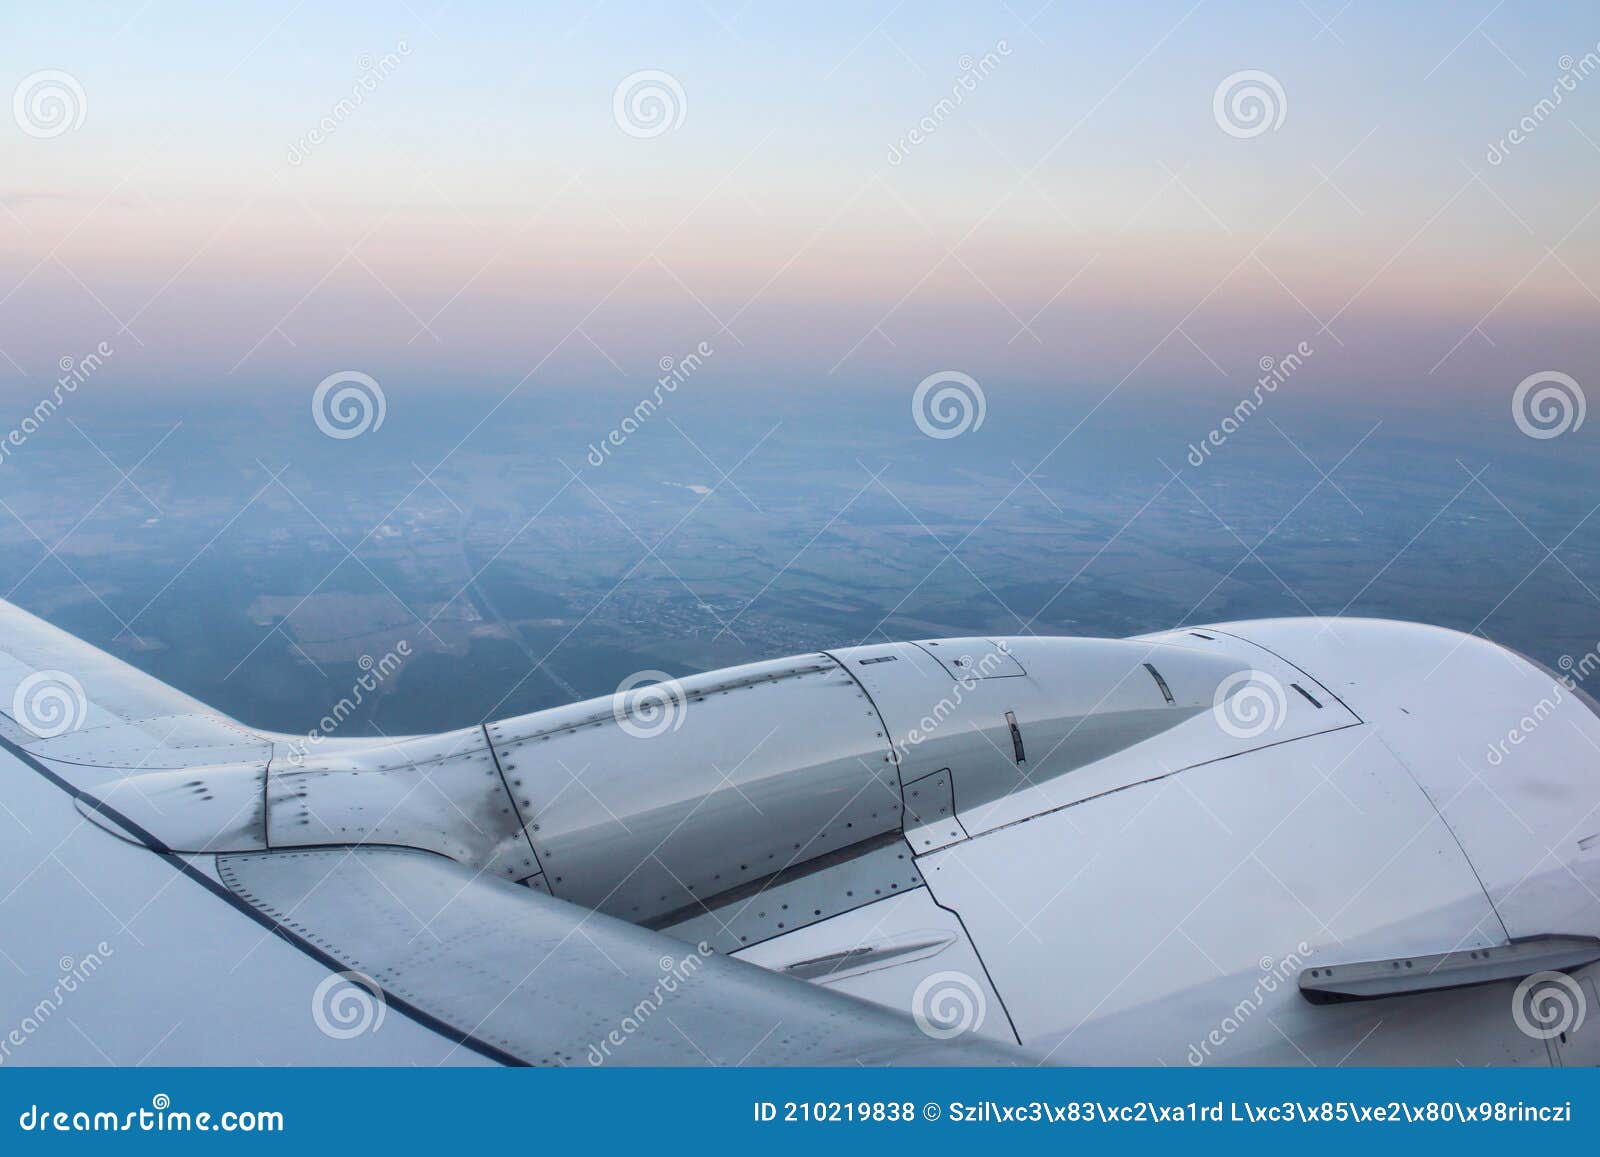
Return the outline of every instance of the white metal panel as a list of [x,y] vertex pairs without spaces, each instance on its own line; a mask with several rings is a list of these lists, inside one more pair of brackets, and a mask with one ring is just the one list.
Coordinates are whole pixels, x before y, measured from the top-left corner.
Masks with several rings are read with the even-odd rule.
[[24,744],[31,753],[56,765],[74,764],[125,771],[146,771],[234,763],[264,763],[272,752],[271,740],[213,714],[160,716],[73,730],[61,735]]
[[894,832],[847,850],[834,857],[802,866],[789,873],[732,892],[651,922],[647,925],[688,944],[706,942],[719,952],[733,952],[835,917],[843,913],[924,885],[909,846]]
[[[168,850],[194,852],[251,850],[265,848],[266,766],[230,765],[144,773],[90,789],[92,797],[160,842]],[[78,810],[89,820],[118,835],[140,842],[140,837],[128,831],[105,810],[80,801]]]
[[[1355,619],[1320,620],[1296,619],[1233,624],[1226,628],[1268,646],[1317,674],[1370,720],[1443,814],[1475,865],[1512,937],[1547,933],[1600,934],[1600,718],[1561,678],[1486,640],[1422,625]],[[1581,688],[1584,659],[1576,656],[1569,677]],[[1599,671],[1588,682],[1600,683]]]
[[422,848],[487,871],[502,879],[521,880],[539,873],[539,867],[482,728],[474,727],[444,734],[385,741],[348,741],[297,760],[276,759],[269,777],[267,844],[273,848],[335,844],[376,843]]
[[[1236,639],[1193,640],[1195,646],[1156,641],[1026,637],[995,640],[995,651],[977,655],[976,666],[999,653],[1019,661],[1026,675],[1002,678],[954,678],[922,648],[908,643],[843,649],[835,655],[866,687],[893,736],[903,784],[949,767],[959,816],[967,832],[974,835],[1102,793],[1166,775],[1181,768],[1359,722],[1331,694],[1318,696],[1320,707],[1292,689],[1292,684],[1315,682],[1262,649]],[[1262,692],[1265,714],[1259,721],[1216,710],[1220,691],[1226,705],[1258,688]],[[1019,763],[1006,713],[1014,714],[1025,752]]]
[[[1256,985],[1261,974],[1289,960],[1289,967],[1222,1059],[1298,1063],[1298,1056],[1273,1025],[1321,1062],[1338,1061],[1377,1017],[1311,1006],[1295,992],[1293,978],[1303,966],[1499,944],[1504,934],[1468,864],[1433,808],[1369,728],[1356,727],[1251,752],[1108,795],[956,844],[918,860],[935,898],[961,915],[1026,1044],[1078,1063],[1184,1063],[1187,1044],[1204,1039]],[[1413,1060],[1433,1055],[1433,1041],[1414,1042]],[[1508,1013],[1494,1024],[1496,1040],[1513,1031]]]
[[553,894],[631,920],[648,921],[901,827],[901,794],[878,714],[854,681],[825,655],[691,677],[660,691],[663,713],[646,726],[623,727],[612,698],[489,725],[490,738]]
[[968,837],[957,816],[953,793],[951,771],[947,768],[925,776],[904,786],[902,792],[905,802],[905,840],[919,855]]
[[[135,774],[93,789],[95,796],[168,849],[186,852],[248,851],[267,848],[379,843],[436,851],[505,879],[522,881],[537,875],[540,870],[481,727],[438,735],[388,740],[344,740],[317,747],[312,754],[280,744],[272,766],[237,764]],[[84,807],[86,817],[118,833],[120,824],[96,808]]]
[[884,900],[740,952],[739,958],[777,972],[795,975],[898,1012],[926,1018],[935,1031],[955,1037],[973,1035],[1004,1043],[1016,1043],[1006,1011],[961,923],[953,913],[938,906],[925,889]]
[[1007,647],[1004,640],[985,637],[920,640],[916,644],[937,660],[951,678],[1001,678],[1022,676],[1027,673]]

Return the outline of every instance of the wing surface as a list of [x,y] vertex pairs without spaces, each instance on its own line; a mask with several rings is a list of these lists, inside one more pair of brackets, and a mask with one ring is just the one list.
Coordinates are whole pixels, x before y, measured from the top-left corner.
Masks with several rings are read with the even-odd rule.
[[991,1065],[1027,1063],[1021,1051],[972,1038],[938,1040],[919,1029],[908,1008],[905,1015],[664,936],[527,888],[513,886],[439,856],[407,849],[364,847],[226,855],[218,858],[218,876],[234,894],[350,968],[370,975],[390,998],[461,1034],[468,1045],[498,1051],[508,1061],[544,1065],[702,1066],[713,1065]]

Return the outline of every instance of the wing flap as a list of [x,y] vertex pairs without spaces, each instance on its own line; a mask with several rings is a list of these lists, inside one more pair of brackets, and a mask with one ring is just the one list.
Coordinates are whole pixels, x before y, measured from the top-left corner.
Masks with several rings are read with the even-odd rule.
[[1600,961],[1600,938],[1583,935],[1542,935],[1512,940],[1504,945],[1452,951],[1438,954],[1319,966],[1301,971],[1298,982],[1301,995],[1314,1005],[1377,999],[1523,979],[1539,973],[1569,972]]
[[219,876],[236,896],[348,968],[369,976],[393,1003],[457,1034],[464,1045],[531,1064],[564,1066],[839,1065],[847,1064],[986,1065],[1029,1063],[1021,1052],[970,1037],[938,1041],[920,1031],[912,1018],[676,940],[540,893],[503,883],[439,856],[407,849],[371,847],[233,854],[218,857]]

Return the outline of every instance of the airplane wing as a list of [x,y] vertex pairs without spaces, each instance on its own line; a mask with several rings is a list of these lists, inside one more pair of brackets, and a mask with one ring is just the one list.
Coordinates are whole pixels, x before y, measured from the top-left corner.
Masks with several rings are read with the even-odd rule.
[[870,645],[744,665],[438,735],[375,739],[276,735],[235,722],[30,616],[0,603],[0,1063],[734,1065],[1126,1063],[1294,1063],[1314,1055],[1382,1063],[1580,1063],[1600,1055],[1596,992],[1597,719],[1573,691],[1589,660],[1564,680],[1487,642],[1433,628],[1359,620],[1247,622],[1132,640],[956,638]]
[[[975,1038],[936,1041],[909,1016],[580,907],[430,851],[365,843],[272,850],[242,836],[261,821],[261,809],[207,784],[258,782],[262,791],[279,737],[252,730],[9,604],[0,605],[0,824],[11,829],[0,875],[0,1023],[18,1026],[0,1045],[0,1063],[446,1063],[674,1065],[1003,1064],[1021,1062],[1022,1053]],[[239,813],[218,825],[222,854],[177,850],[152,829],[177,812],[171,792]],[[154,769],[166,769],[156,796],[140,795]]]
[[546,1065],[669,1065],[1016,1064],[1019,1051],[976,1041],[951,1049],[920,1032],[910,1017],[750,965],[533,891],[499,881],[433,854],[393,848],[356,848],[222,856],[218,874],[228,888],[297,937],[322,946],[340,967],[368,969],[390,998],[468,1045],[498,1060]]
[[271,740],[130,665],[7,602],[0,600],[0,736],[46,762],[75,784],[101,783],[139,771],[231,763],[264,765],[271,754]]

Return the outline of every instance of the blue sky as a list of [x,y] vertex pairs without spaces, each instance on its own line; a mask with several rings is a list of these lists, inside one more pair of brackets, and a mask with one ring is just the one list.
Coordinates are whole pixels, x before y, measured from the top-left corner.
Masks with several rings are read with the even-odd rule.
[[[1491,164],[1490,152],[1598,46],[1600,27],[1561,5],[1155,4],[1104,9],[1057,5],[670,4],[526,7],[507,4],[204,5],[154,2],[31,7],[6,15],[0,77],[9,93],[44,71],[67,73],[82,94],[82,124],[45,138],[0,121],[0,370],[23,395],[59,361],[110,340],[132,389],[300,388],[346,366],[494,392],[532,375],[545,389],[648,384],[654,364],[707,340],[720,347],[718,382],[903,386],[945,365],[1047,388],[1238,389],[1258,361],[1309,340],[1321,350],[1319,389],[1498,392],[1535,370],[1593,364],[1600,274],[1600,76],[1580,76],[1551,113]],[[1257,135],[1235,136],[1218,123],[1213,97],[1228,76],[1265,72],[1281,91],[1281,123]],[[617,124],[614,96],[625,78],[647,71],[671,77],[674,128],[643,137]],[[374,71],[384,73],[350,110],[338,108]]]

